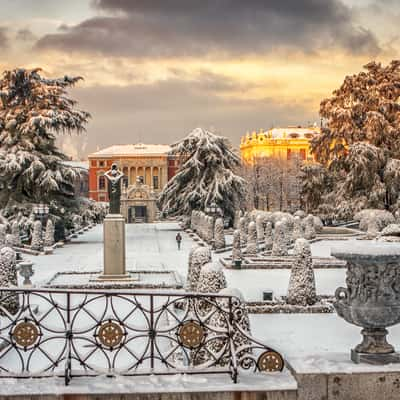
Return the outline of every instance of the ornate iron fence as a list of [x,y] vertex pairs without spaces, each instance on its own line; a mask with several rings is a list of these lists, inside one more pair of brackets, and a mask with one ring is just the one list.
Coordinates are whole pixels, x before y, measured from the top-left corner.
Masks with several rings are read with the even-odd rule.
[[30,377],[63,376],[67,385],[73,377],[103,375],[111,376],[120,375],[228,373],[236,383],[239,369],[259,371],[282,371],[284,364],[283,359],[279,353],[250,336],[248,329],[248,319],[242,303],[236,297],[211,294],[176,293],[136,291],[117,291],[0,288],[0,377]]

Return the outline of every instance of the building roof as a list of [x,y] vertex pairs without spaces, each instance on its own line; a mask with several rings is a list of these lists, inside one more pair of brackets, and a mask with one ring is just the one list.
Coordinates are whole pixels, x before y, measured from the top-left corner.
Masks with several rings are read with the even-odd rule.
[[88,158],[105,157],[130,156],[134,156],[147,155],[145,156],[154,155],[160,155],[167,154],[171,149],[170,145],[156,144],[150,144],[136,143],[138,144],[114,145],[98,151],[89,155]]
[[286,137],[289,138],[295,135],[299,135],[296,137],[306,137],[306,139],[310,135],[314,136],[320,132],[319,128],[315,127],[300,127],[292,126],[294,127],[288,126],[290,127],[280,128],[273,128],[268,131],[272,138],[282,138]]
[[66,160],[68,161],[64,161],[63,164],[71,167],[76,168],[82,169],[89,170],[89,162],[87,161],[82,161],[70,160]]

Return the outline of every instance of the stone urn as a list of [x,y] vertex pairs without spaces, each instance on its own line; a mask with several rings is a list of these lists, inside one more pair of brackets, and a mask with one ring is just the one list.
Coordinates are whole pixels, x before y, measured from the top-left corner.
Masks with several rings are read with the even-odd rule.
[[396,353],[394,347],[388,343],[386,337],[388,333],[387,328],[400,322],[400,246],[388,243],[373,243],[366,245],[354,243],[343,244],[340,248],[332,248],[331,255],[339,259],[347,261],[346,288],[340,287],[336,290],[334,306],[338,315],[350,323],[362,327],[363,341],[351,351],[351,359],[356,363],[365,362],[375,364],[382,364],[400,362],[400,355]]

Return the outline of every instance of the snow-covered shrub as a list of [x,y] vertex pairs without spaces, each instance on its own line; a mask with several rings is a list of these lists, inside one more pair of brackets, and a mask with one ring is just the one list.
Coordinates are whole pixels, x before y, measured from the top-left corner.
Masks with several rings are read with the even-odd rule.
[[315,279],[312,263],[312,259],[310,243],[305,239],[301,238],[296,240],[294,250],[294,254],[295,258],[292,265],[287,297],[287,303],[294,305],[299,305],[306,306],[315,304],[317,300],[316,292]]
[[81,216],[76,214],[77,215],[74,215],[72,219],[73,225],[73,226],[75,230],[76,231],[80,230],[82,227],[83,220]]
[[215,222],[214,232],[215,246],[216,249],[221,249],[225,248],[225,243],[224,226],[224,222],[222,218],[217,218]]
[[256,218],[256,223],[257,237],[257,241],[262,242],[264,239],[264,217],[262,214],[258,214]]
[[55,233],[54,225],[51,219],[49,218],[46,225],[45,237],[44,242],[44,246],[48,246],[49,247],[53,246],[55,241],[54,238],[54,231]]
[[6,226],[4,224],[0,224],[0,247],[5,245],[6,233]]
[[31,243],[31,248],[34,250],[38,251],[42,251],[43,249],[42,229],[42,225],[40,221],[35,221],[33,225],[33,229]]
[[281,222],[277,222],[275,226],[274,237],[274,239],[272,249],[272,253],[270,253],[274,256],[287,256],[288,254],[287,242],[286,235],[286,227],[285,223]]
[[304,234],[304,238],[308,240],[311,240],[315,238],[316,237],[316,233],[314,223],[314,219],[313,215],[308,215],[307,217],[303,219]]
[[240,210],[236,210],[235,212],[233,225],[234,229],[238,229],[239,228],[240,218],[244,217],[243,216],[243,212]]
[[293,232],[292,234],[293,227],[293,223],[289,222],[289,220],[285,218],[284,218],[280,221],[284,226],[285,234],[286,246],[288,247],[292,244],[293,240]]
[[267,222],[265,225],[264,240],[265,248],[264,246],[265,251],[269,251],[272,249],[273,243],[273,231],[272,224],[271,222]]
[[11,228],[11,232],[15,239],[15,241],[14,245],[18,247],[19,246],[21,246],[20,230],[20,226],[17,220],[16,220],[12,223]]
[[200,277],[199,277],[197,290],[201,293],[218,293],[219,291],[227,286],[226,278],[221,265],[216,262],[209,262],[202,266],[200,273]]
[[247,220],[245,217],[241,217],[240,220],[239,224],[240,234],[241,246],[246,246],[247,242],[247,233],[248,225]]
[[210,216],[207,216],[206,221],[207,219],[206,227],[207,225],[206,232],[206,236],[205,240],[209,243],[211,243],[214,238],[214,218]]
[[232,256],[232,262],[235,263],[235,261],[241,260],[242,259],[241,246],[240,236],[240,232],[237,228],[234,232],[233,237]]
[[390,224],[381,231],[378,237],[379,242],[380,241],[393,242],[400,242],[400,224]]
[[292,239],[295,241],[300,238],[304,238],[304,231],[301,219],[298,215],[294,219],[294,224],[292,232]]
[[370,229],[375,230],[380,231],[388,225],[395,223],[395,219],[392,213],[386,210],[374,209],[366,209],[359,212],[354,215],[354,219],[359,222],[359,226],[360,230],[367,231],[369,230],[369,225],[372,225]]
[[317,234],[318,233],[322,233],[323,229],[323,224],[321,219],[317,216],[313,216],[314,227]]
[[186,286],[186,291],[194,292],[198,291],[198,286],[199,282],[200,272],[203,266],[211,261],[211,252],[209,247],[203,246],[199,246],[192,251],[189,255],[189,262],[187,279]]
[[305,218],[307,214],[302,210],[300,210],[296,211],[293,215],[295,217],[299,217],[301,219]]
[[254,221],[251,221],[248,226],[248,232],[246,250],[245,249],[246,254],[251,255],[256,255],[257,253],[257,232],[256,225]]
[[[8,247],[3,247],[0,251],[0,286],[9,287],[18,285],[17,277],[16,262],[16,253],[12,248]],[[19,303],[18,294],[8,293],[4,292],[4,296],[0,302],[0,316],[5,314],[5,310],[9,313],[14,314],[18,311]]]
[[6,234],[4,246],[7,247],[13,248],[15,246],[16,240],[15,236],[12,234]]

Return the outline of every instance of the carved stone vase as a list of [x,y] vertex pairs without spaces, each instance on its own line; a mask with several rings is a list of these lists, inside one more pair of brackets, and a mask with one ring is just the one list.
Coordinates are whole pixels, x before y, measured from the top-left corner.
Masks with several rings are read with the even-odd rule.
[[356,363],[365,362],[373,364],[384,364],[396,362],[400,362],[400,355],[396,353],[394,347],[387,342],[387,328],[400,322],[400,246],[387,243],[372,243],[367,246],[354,243],[348,243],[338,248],[332,248],[331,256],[347,261],[347,271],[346,282],[347,288],[339,287],[335,292],[336,301],[334,305],[338,315],[350,323],[362,327],[363,341],[351,351],[351,359]]

